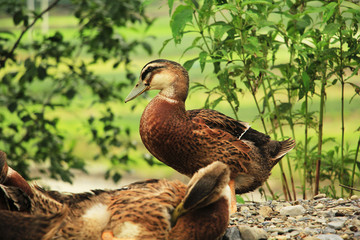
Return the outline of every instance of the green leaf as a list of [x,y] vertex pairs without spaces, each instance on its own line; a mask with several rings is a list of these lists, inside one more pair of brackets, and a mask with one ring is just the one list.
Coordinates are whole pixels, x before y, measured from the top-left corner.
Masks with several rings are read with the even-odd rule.
[[251,68],[250,68],[252,72],[253,72],[256,77],[258,77],[260,73],[260,68],[259,70],[258,66],[251,66]]
[[216,22],[216,23],[209,26],[214,26],[214,38],[217,39],[221,40],[222,36],[223,38],[224,33],[228,31],[233,28],[232,26],[224,22]]
[[[353,83],[349,82],[346,83],[350,85],[354,88],[355,94],[354,96],[358,95],[359,97],[360,95],[360,86],[357,85]],[[354,98],[352,97],[350,101]]]
[[309,91],[310,87],[310,79],[309,75],[305,72],[303,72],[302,75],[303,84],[305,92],[306,93]]
[[207,52],[204,51],[199,54],[199,58],[201,70],[202,73],[204,70],[204,68],[206,63],[206,59],[208,55]]
[[37,69],[37,73],[38,77],[40,80],[44,80],[45,79],[47,75],[47,71],[46,68],[42,67],[44,66],[39,66]]
[[271,5],[272,3],[268,1],[260,0],[247,0],[249,1],[245,1],[241,2],[241,7],[243,7],[247,5],[262,4],[267,5]]
[[243,199],[244,198],[239,195],[236,195],[236,202],[241,204],[245,204],[245,200]]
[[291,109],[292,105],[291,103],[285,102],[281,102],[279,106],[278,104],[278,110],[281,114],[285,114],[286,113]]
[[183,65],[183,66],[188,72],[190,70],[194,63],[194,62],[198,60],[198,58],[194,58],[194,59],[186,61]]
[[163,41],[163,45],[162,46],[158,52],[158,53],[160,56],[162,52],[168,43],[172,40],[174,39],[172,38],[168,39],[167,39]]
[[223,100],[223,96],[220,97],[213,101],[211,105],[212,105],[211,108],[213,109]]
[[201,12],[207,12],[211,9],[213,4],[213,0],[204,0],[203,6],[201,8]]
[[214,11],[217,12],[215,11],[225,10],[229,10],[234,12],[238,12],[238,10],[234,4],[222,4],[222,5],[215,7]]
[[328,21],[331,18],[335,11],[338,4],[339,3],[333,2],[332,2],[327,5],[326,6],[326,10],[324,12],[323,21],[324,23]]
[[173,8],[174,0],[168,0],[169,12],[169,16],[171,16],[171,13]]
[[18,104],[15,102],[11,102],[7,107],[10,112],[13,113],[17,108]]
[[176,44],[180,44],[183,35],[183,31],[185,27],[187,22],[191,22],[192,20],[192,14],[193,10],[192,8],[188,6],[181,5],[176,8],[176,9],[170,20],[170,25],[174,39]]
[[24,15],[23,17],[23,13],[20,9],[20,11],[15,12],[13,16],[13,21],[15,25],[16,25],[20,24],[23,19]]
[[77,92],[74,88],[70,88],[69,91],[68,89],[64,95],[66,96],[66,98],[70,100],[71,99],[73,99]]
[[121,174],[117,173],[115,173],[112,177],[113,180],[116,184],[121,178]]
[[330,23],[326,25],[323,31],[323,33],[329,35],[327,36],[332,37],[335,33],[339,31],[341,25],[336,23]]
[[[199,9],[199,2],[198,4],[197,0],[191,0],[194,5],[196,9]],[[205,1],[206,1],[207,0],[205,0]]]

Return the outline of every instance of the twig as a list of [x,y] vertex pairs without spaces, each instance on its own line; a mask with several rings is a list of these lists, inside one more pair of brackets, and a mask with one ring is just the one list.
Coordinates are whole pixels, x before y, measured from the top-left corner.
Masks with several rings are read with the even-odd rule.
[[348,186],[341,184],[338,185],[344,188],[351,189],[351,190],[360,192],[360,189],[358,189]]
[[53,8],[60,0],[56,0],[51,4],[44,10],[38,15],[35,17],[31,24],[28,25],[21,33],[19,37],[15,43],[10,51],[6,56],[4,60],[0,60],[0,68],[4,67],[6,62],[13,54],[15,50],[18,46],[21,40],[24,35],[37,21],[40,18],[47,12]]

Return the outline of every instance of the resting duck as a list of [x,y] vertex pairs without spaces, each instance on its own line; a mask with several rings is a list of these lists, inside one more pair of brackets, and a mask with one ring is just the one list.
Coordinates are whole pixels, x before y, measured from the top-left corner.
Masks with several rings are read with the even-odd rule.
[[156,97],[150,101],[143,113],[140,122],[140,134],[145,147],[159,160],[181,173],[190,177],[199,169],[215,161],[220,161],[230,166],[231,176],[230,187],[232,191],[232,212],[236,212],[236,204],[235,191],[240,194],[254,190],[262,184],[269,177],[271,169],[280,161],[283,156],[295,146],[295,141],[291,139],[280,141],[271,140],[270,137],[251,128],[248,123],[235,120],[214,110],[205,109],[185,111],[185,102],[188,94],[189,82],[188,72],[177,62],[161,59],[148,62],[142,69],[138,83],[124,101],[130,101],[148,90],[160,90]]
[[[105,191],[101,190],[95,190],[89,193],[73,194],[64,194],[54,191],[47,191],[37,186],[31,186],[32,196],[31,198],[19,187],[0,185],[0,196],[5,198],[18,208],[12,211],[0,210],[0,229],[4,240],[11,239],[22,239],[26,235],[28,240],[39,239],[84,239],[88,240],[153,239],[218,239],[224,234],[229,223],[230,209],[230,189],[228,185],[230,178],[230,170],[226,165],[220,162],[216,162],[200,170],[191,179],[187,186],[179,181],[155,180],[156,179],[131,184],[121,189]],[[21,209],[24,213],[17,212]],[[20,220],[22,226],[18,225]]]

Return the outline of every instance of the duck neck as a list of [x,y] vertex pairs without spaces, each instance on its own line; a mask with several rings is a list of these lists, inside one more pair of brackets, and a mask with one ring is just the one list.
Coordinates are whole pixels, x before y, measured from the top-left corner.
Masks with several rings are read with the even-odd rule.
[[171,99],[176,101],[185,102],[186,99],[188,94],[189,84],[189,80],[187,72],[183,72],[180,74],[175,74],[174,79],[172,82],[172,84],[165,88],[160,91],[159,95],[160,95],[166,98]]

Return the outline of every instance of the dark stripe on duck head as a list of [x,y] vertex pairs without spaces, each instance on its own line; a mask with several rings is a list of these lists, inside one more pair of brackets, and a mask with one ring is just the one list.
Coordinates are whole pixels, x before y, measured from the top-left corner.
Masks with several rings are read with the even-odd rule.
[[150,62],[145,65],[142,70],[141,79],[144,80],[148,74],[149,73],[159,68],[163,68],[167,66],[164,65],[152,66],[148,66],[155,63],[169,63],[173,65],[182,67],[179,63],[172,61],[164,59],[158,59]]
[[146,68],[141,75],[141,79],[144,80],[148,74],[152,72],[157,69],[162,68],[164,68],[164,66],[150,66]]

